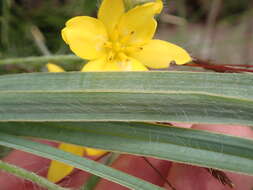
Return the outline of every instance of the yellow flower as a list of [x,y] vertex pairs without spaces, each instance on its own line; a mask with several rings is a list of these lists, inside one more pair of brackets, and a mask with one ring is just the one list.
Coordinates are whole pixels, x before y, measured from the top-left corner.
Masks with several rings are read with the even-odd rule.
[[[149,67],[156,69],[169,67],[169,64],[173,61],[180,65],[191,61],[191,58],[187,52],[179,46],[160,40],[152,40],[157,27],[157,23],[153,16],[160,13],[163,7],[162,1],[158,0],[137,6],[126,12],[123,0],[103,0],[98,12],[98,19],[86,16],[80,16],[72,18],[66,23],[66,27],[62,31],[62,37],[69,47],[77,56],[90,61],[83,67],[82,72],[93,71],[147,71]],[[51,181],[58,182],[73,171],[73,167],[53,160],[50,165],[47,178]],[[103,155],[105,151],[63,143],[58,146],[62,150],[81,156],[85,153],[91,156],[96,155]],[[53,64],[47,64],[49,72],[65,72],[62,68]]]
[[178,64],[184,64],[191,61],[191,58],[185,50],[178,46],[164,41],[152,39],[156,30],[157,24],[156,20],[153,17],[161,12],[163,5],[161,0],[157,0],[153,2],[146,3],[135,7],[125,13],[124,0],[103,0],[103,1],[98,12],[98,19],[86,16],[80,16],[72,18],[66,23],[66,27],[62,31],[62,36],[64,40],[69,46],[72,51],[78,56],[89,61],[83,68],[82,71],[145,71],[149,68],[159,69],[160,68],[167,68],[172,61],[174,61]]

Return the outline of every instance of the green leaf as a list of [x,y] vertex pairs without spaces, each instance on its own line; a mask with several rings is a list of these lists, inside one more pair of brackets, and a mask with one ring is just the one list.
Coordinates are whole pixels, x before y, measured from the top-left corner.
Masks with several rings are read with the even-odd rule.
[[23,139],[16,136],[8,135],[9,134],[0,133],[0,143],[1,145],[21,150],[41,156],[47,158],[55,160],[66,163],[82,170],[89,172],[93,174],[115,182],[132,189],[145,190],[162,190],[162,188],[132,176],[99,163],[82,157],[76,156],[70,153],[42,144]]
[[180,72],[115,72],[79,73],[42,73],[0,76],[0,121],[149,121],[153,122],[157,121],[166,122],[215,123],[249,125],[253,125],[253,74],[228,74],[206,73]]
[[25,179],[34,182],[39,185],[48,189],[49,190],[69,190],[66,188],[64,188],[57,185],[47,180],[43,177],[41,177],[32,172],[28,171],[25,170],[14,165],[9,164],[2,161],[0,161],[0,170],[10,173],[14,175],[23,179]]
[[61,141],[74,144],[113,151],[153,157],[196,165],[248,174],[253,176],[253,141],[251,140],[226,135],[211,133],[204,131],[174,127],[169,127],[161,125],[138,123],[108,122],[89,122],[49,123],[41,122],[37,123],[27,122],[23,123],[17,122],[0,123],[0,132],[9,133],[14,135],[35,137]]

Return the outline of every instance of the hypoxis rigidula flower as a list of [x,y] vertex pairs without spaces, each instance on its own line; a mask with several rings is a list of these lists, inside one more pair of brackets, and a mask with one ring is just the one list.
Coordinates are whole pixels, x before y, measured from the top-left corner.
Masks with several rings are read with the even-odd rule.
[[[157,22],[153,17],[161,12],[163,5],[161,0],[158,0],[140,5],[126,12],[123,0],[103,0],[98,13],[98,19],[86,16],[81,16],[72,18],[66,23],[66,27],[62,31],[62,36],[64,40],[70,47],[74,53],[84,59],[90,60],[82,69],[83,72],[88,71],[145,71],[149,68],[167,68],[173,60],[178,64],[184,64],[192,60],[185,50],[173,44],[159,40],[152,40],[157,26]],[[54,182],[57,182],[69,174],[73,169],[73,167],[56,161],[52,161],[48,173],[48,179]],[[81,156],[86,152],[86,155],[102,155],[104,151],[67,144],[59,144],[59,149]],[[65,72],[62,68],[53,64],[47,64],[49,72]]]
[[62,31],[62,37],[76,55],[84,59],[90,60],[81,71],[142,71],[149,70],[146,68],[155,68],[155,69],[168,67],[171,62],[174,61],[178,64],[184,64],[192,60],[191,58],[185,50],[173,44],[159,40],[152,40],[157,26],[157,22],[153,17],[161,12],[163,5],[161,0],[158,0],[137,6],[125,13],[125,9],[123,0],[103,0],[103,1],[98,12],[98,19],[86,16],[80,16],[72,18],[66,23],[66,27]]

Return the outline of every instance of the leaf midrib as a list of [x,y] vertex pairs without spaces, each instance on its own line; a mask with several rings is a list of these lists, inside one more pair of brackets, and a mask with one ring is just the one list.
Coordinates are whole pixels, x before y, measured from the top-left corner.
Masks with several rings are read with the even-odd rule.
[[253,99],[249,99],[241,97],[222,95],[223,94],[209,93],[205,92],[187,91],[145,91],[137,90],[139,91],[133,90],[135,91],[119,90],[91,90],[87,89],[87,90],[42,90],[44,91],[36,90],[26,90],[6,91],[0,91],[0,95],[3,94],[76,94],[81,93],[79,94],[92,93],[109,93],[128,94],[134,94],[132,95],[139,94],[153,94],[160,95],[158,94],[165,95],[163,94],[174,95],[178,94],[191,95],[197,95],[195,96],[202,95],[212,97],[216,97],[221,98],[235,100],[244,101],[248,102],[253,103]]

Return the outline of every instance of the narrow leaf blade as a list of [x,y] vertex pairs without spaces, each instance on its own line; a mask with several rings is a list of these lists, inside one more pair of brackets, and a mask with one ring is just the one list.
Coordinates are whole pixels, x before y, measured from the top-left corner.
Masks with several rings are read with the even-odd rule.
[[59,141],[112,151],[152,157],[195,165],[231,171],[253,175],[253,141],[249,139],[240,138],[227,135],[212,133],[204,131],[159,125],[142,123],[105,122],[80,122],[38,123],[33,123],[29,122],[23,123],[9,122],[7,123],[0,123],[0,131],[3,132],[21,136],[28,136],[42,138]]
[[47,158],[54,160],[60,161],[73,166],[80,169],[109,180],[113,181],[131,189],[150,190],[162,190],[162,188],[152,184],[145,181],[119,171],[94,161],[86,159],[82,157],[76,156],[72,154],[40,143],[34,142],[3,133],[0,133],[0,145],[6,146],[12,148],[21,150]]

